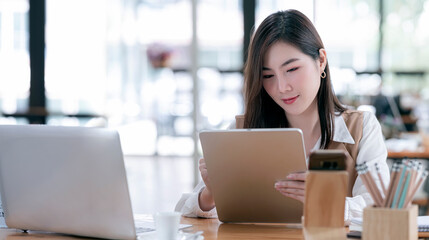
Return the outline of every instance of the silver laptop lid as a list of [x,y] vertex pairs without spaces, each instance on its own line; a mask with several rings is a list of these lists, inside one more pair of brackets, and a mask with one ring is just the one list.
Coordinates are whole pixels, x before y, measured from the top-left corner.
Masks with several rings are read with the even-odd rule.
[[49,231],[83,236],[120,239],[136,239],[133,216],[119,136],[116,131],[98,128],[48,126],[34,125],[17,125],[15,126],[0,126],[0,187],[6,223],[9,227],[20,229]]

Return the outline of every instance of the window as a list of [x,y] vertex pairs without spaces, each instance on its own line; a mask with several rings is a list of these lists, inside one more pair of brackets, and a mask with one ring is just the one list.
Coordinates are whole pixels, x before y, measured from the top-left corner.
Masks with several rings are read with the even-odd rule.
[[[106,76],[106,1],[99,0],[89,1],[48,0],[46,4],[46,51],[45,82],[47,101],[47,110],[54,115],[86,113],[104,115],[107,89]],[[50,117],[47,124],[60,125],[77,125],[84,124],[89,119],[81,119],[57,117]]]
[[0,11],[0,52],[2,49],[2,14]]
[[29,32],[28,25],[28,12],[16,12],[13,14],[14,32],[14,49],[17,51],[26,51],[28,48],[28,30]]
[[[30,81],[30,77],[28,45],[28,28],[27,19],[29,7],[27,0],[17,0],[15,1],[4,1],[0,2],[0,111],[7,114],[26,110],[28,101]],[[0,117],[0,123],[14,124],[17,123],[26,123],[26,119],[19,119]]]
[[413,0],[406,3],[400,4],[396,1],[386,3],[384,19],[385,23],[383,30],[384,35],[383,42],[383,57],[382,59],[383,69],[388,72],[384,79],[385,85],[390,88],[392,92],[398,93],[417,94],[423,89],[427,88],[429,80],[427,72],[429,68],[429,51],[427,44],[429,41],[429,32],[426,25],[429,20],[429,0],[423,1]]
[[268,1],[264,0],[258,0],[256,7],[256,21],[255,25],[257,26],[269,15],[277,11],[292,9],[295,9],[300,11],[307,16],[310,20],[314,21],[314,7],[313,0],[302,0],[298,1],[290,0],[272,0]]

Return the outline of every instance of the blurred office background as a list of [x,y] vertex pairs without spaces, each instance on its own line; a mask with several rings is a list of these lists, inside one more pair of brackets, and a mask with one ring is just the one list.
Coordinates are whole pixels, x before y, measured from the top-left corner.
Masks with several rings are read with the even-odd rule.
[[248,45],[251,28],[273,12],[292,8],[300,10],[313,21],[325,44],[331,68],[334,88],[343,103],[355,108],[373,111],[381,122],[388,146],[391,151],[408,150],[417,151],[427,144],[420,133],[429,132],[429,38],[429,0],[170,0],[0,0],[0,124],[18,124],[41,123],[52,125],[96,126],[116,129],[120,132],[129,178],[137,184],[130,184],[135,212],[146,212],[150,209],[171,210],[183,191],[191,191],[199,176],[194,162],[200,155],[197,132],[203,129],[227,128],[237,114],[243,114],[242,82],[242,70],[244,55]]

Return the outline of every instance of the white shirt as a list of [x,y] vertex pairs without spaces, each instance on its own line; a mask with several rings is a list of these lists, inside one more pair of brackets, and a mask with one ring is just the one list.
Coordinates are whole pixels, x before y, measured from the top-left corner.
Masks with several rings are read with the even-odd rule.
[[[386,160],[387,156],[387,151],[379,123],[373,113],[368,112],[364,112],[363,121],[363,127],[362,138],[359,144],[356,164],[360,164],[366,162],[371,171],[375,173],[374,164],[378,163],[383,183],[387,186],[390,180],[390,174]],[[366,206],[374,203],[368,191],[364,185],[359,175],[354,184],[352,191],[352,197],[346,197],[345,212],[345,224],[349,225],[351,218],[363,217],[363,210]],[[198,198],[199,194],[205,186],[202,180],[194,189],[192,193],[184,193],[176,206],[176,211],[180,211],[183,216],[192,217],[217,218],[216,207],[209,211],[202,211],[199,206]],[[355,143],[348,129],[342,116],[335,116],[335,124],[333,141],[353,144]],[[381,189],[380,180],[374,173],[373,177],[379,189]],[[312,149],[312,150],[320,149],[320,138]]]

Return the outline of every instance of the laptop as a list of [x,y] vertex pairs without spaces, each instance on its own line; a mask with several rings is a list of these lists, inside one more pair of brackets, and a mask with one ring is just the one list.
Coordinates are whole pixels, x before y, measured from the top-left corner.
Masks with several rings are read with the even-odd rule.
[[118,133],[113,130],[98,128],[49,126],[35,125],[19,125],[9,126],[1,125],[0,130],[0,188],[3,208],[7,227],[26,230],[37,230],[91,237],[115,239],[137,239],[136,231],[129,193],[120,141]]
[[299,201],[284,196],[275,189],[274,185],[277,180],[284,179],[290,172],[303,171],[307,169],[306,164],[303,137],[300,129],[287,128],[289,129],[240,129],[221,131],[217,130],[203,131],[199,134],[215,203],[219,219],[223,222],[253,222],[276,223],[301,223],[301,218],[303,214],[303,204]]

